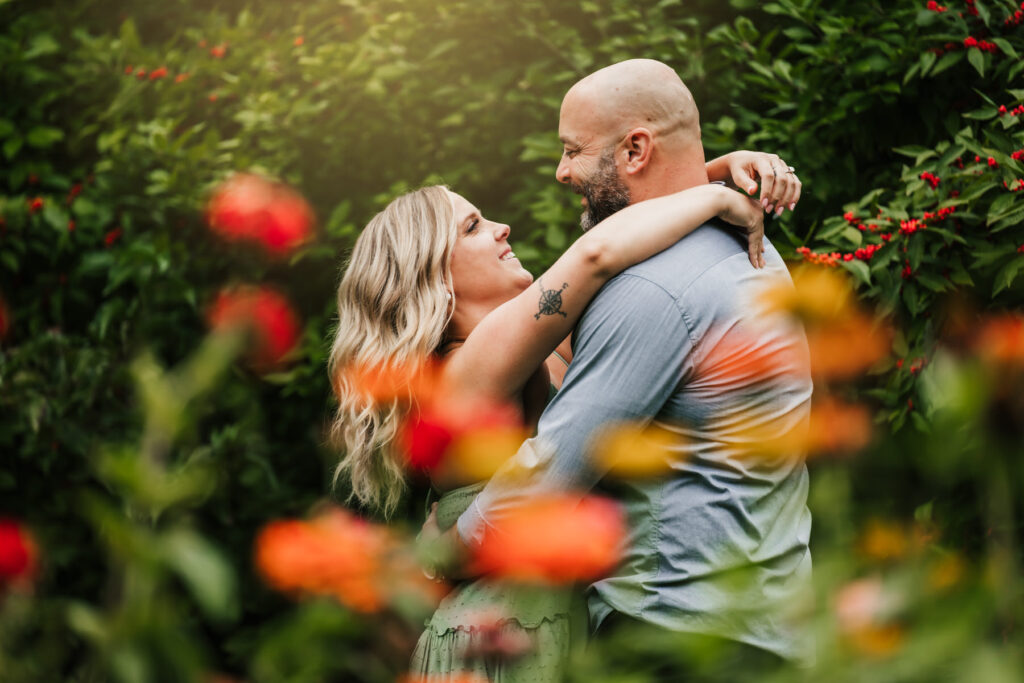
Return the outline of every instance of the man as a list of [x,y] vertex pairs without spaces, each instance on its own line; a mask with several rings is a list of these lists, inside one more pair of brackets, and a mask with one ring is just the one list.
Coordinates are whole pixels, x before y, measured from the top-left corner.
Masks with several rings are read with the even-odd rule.
[[[808,587],[811,568],[807,470],[800,454],[759,449],[763,444],[780,444],[806,426],[812,388],[804,332],[780,321],[764,321],[754,301],[772,288],[793,286],[779,253],[768,242],[765,269],[751,269],[742,241],[723,228],[708,223],[663,253],[623,272],[601,290],[582,317],[573,338],[574,356],[560,391],[543,413],[537,432],[493,478],[457,523],[458,536],[468,546],[479,542],[486,527],[527,498],[554,490],[589,491],[605,474],[588,458],[592,439],[608,424],[652,420],[680,436],[668,478],[653,480],[600,482],[624,505],[630,529],[622,565],[616,575],[594,583],[587,592],[592,629],[600,635],[610,623],[640,621],[666,630],[712,636],[795,661],[807,657],[807,645],[780,610],[798,603]],[[555,176],[583,196],[585,230],[625,206],[708,182],[696,107],[688,90],[669,66],[650,60],[630,60],[598,71],[574,85],[562,102],[559,131],[565,150]],[[791,169],[781,165],[761,172],[762,182],[782,180],[793,184],[783,203],[791,207],[800,189]]]

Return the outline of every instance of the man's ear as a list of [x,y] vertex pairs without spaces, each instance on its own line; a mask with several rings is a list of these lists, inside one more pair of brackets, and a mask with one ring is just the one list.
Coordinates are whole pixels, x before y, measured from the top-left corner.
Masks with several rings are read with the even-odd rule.
[[653,151],[653,136],[648,128],[638,127],[628,133],[623,142],[623,150],[625,158],[624,170],[628,174],[635,174],[643,170],[650,161]]

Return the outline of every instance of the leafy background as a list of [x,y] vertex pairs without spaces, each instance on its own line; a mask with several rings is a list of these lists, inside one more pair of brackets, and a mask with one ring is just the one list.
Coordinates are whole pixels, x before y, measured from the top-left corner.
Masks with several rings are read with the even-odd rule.
[[[0,1],[0,218],[0,290],[13,320],[0,354],[0,512],[29,523],[45,553],[37,600],[7,622],[0,661],[12,680],[193,678],[198,670],[219,669],[260,680],[319,680],[328,675],[384,681],[396,665],[375,646],[390,627],[320,603],[295,608],[262,586],[250,566],[255,530],[272,518],[301,515],[327,495],[335,457],[323,444],[331,406],[325,365],[338,272],[360,227],[398,191],[442,181],[512,227],[516,253],[536,273],[574,238],[578,213],[567,189],[552,180],[560,149],[555,133],[560,96],[580,76],[614,61],[643,55],[676,67],[700,103],[707,156],[744,148],[775,151],[797,167],[806,191],[797,211],[769,225],[770,238],[795,261],[798,246],[834,254],[858,284],[860,295],[895,324],[892,358],[847,389],[873,405],[881,438],[855,460],[812,463],[816,549],[848,548],[865,523],[877,518],[936,523],[953,549],[975,559],[983,575],[996,515],[1001,556],[1020,562],[1020,432],[998,433],[975,406],[958,415],[982,435],[966,441],[936,429],[937,406],[926,390],[941,331],[957,311],[1020,308],[1024,207],[1011,190],[1023,175],[1021,115],[1011,113],[1024,99],[1020,5],[1002,0],[949,1],[943,13],[916,1],[584,0],[312,0],[297,2]],[[188,417],[165,460],[148,468],[131,459],[147,418],[135,386],[141,357],[159,368],[180,366],[201,346],[204,307],[221,284],[229,280],[270,282],[288,293],[305,322],[303,337],[286,370],[262,377],[234,365],[211,392],[183,406]],[[202,209],[211,187],[232,171],[256,169],[283,179],[307,196],[319,216],[319,238],[283,262],[215,242],[204,226]],[[985,588],[976,588],[974,632],[935,635],[953,651],[984,658],[993,679],[1020,671],[1020,658],[999,658],[1021,635]],[[899,223],[948,206],[956,213],[913,234],[899,235]],[[417,528],[424,491],[414,490],[403,518]],[[1010,454],[989,468],[970,459],[990,448]],[[851,560],[829,575],[834,585],[864,569]],[[870,260],[841,257],[869,244],[883,245]],[[964,613],[958,603],[927,621],[938,629],[945,614]],[[993,43],[993,52],[965,46],[968,36]],[[864,676],[909,681],[878,666]],[[934,188],[920,176],[927,171],[942,179]],[[1019,579],[1002,587],[1019,598]]]

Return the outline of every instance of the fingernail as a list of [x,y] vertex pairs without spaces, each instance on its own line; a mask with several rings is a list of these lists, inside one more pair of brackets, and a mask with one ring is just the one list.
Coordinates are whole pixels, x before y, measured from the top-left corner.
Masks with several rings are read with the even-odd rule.
[[796,203],[794,202],[789,205],[789,208],[792,212],[795,208]]
[[777,209],[776,211],[776,215],[781,216],[785,208],[785,207],[780,205]]
[[767,202],[768,202],[767,198],[763,198],[761,201],[762,208],[763,207],[767,207]]
[[766,210],[768,213],[772,213],[774,205],[772,204],[768,204],[766,208]]

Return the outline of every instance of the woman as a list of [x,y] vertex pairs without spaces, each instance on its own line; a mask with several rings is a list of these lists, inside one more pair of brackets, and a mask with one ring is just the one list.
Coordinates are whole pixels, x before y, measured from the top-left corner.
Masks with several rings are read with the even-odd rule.
[[[339,323],[328,366],[340,402],[331,438],[345,453],[334,477],[348,476],[354,498],[387,514],[395,509],[405,485],[403,462],[393,443],[402,415],[395,405],[369,405],[344,369],[416,361],[428,356],[443,359],[442,379],[456,391],[469,388],[495,400],[520,405],[527,425],[534,428],[548,397],[549,382],[557,388],[568,362],[568,336],[591,297],[614,275],[673,244],[716,215],[746,231],[751,265],[762,266],[763,213],[760,205],[739,193],[718,185],[705,185],[633,205],[609,217],[578,238],[537,281],[521,266],[508,244],[509,226],[486,220],[470,202],[442,187],[427,187],[397,198],[372,220],[360,236],[338,290]],[[442,675],[472,670],[492,680],[559,680],[580,613],[570,598],[556,594],[547,600],[528,600],[514,588],[476,580],[453,590],[430,619],[413,658],[413,674]],[[501,629],[527,638],[530,653],[513,661],[464,660],[463,653],[481,649],[481,635],[474,613],[498,610],[504,617]],[[446,492],[435,510],[440,527],[451,526],[479,489],[480,484]],[[543,293],[557,289],[557,299]]]

